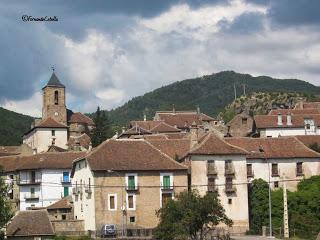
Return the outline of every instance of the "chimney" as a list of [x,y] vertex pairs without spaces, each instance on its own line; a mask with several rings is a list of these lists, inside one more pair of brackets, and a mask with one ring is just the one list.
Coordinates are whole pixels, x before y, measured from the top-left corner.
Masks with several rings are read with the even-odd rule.
[[288,113],[287,116],[287,125],[292,125],[292,117],[291,113]]
[[195,122],[193,122],[190,129],[190,149],[191,149],[198,144],[198,128]]
[[80,142],[78,138],[76,138],[75,141],[74,150],[77,151],[81,151],[81,149]]
[[197,114],[200,114],[200,108],[201,107],[197,106]]
[[281,113],[278,113],[278,117],[277,120],[278,118],[277,125],[282,125],[282,117]]
[[174,115],[176,113],[175,106],[176,105],[172,104],[172,111]]
[[147,117],[145,113],[144,115],[144,121],[148,120],[147,119]]
[[122,133],[124,133],[126,128],[123,126],[122,129]]

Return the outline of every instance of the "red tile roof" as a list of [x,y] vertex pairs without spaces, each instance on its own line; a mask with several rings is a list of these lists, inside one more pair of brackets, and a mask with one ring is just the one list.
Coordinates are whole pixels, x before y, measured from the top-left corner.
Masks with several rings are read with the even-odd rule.
[[63,124],[58,122],[52,118],[50,116],[49,118],[42,120],[39,124],[34,127],[37,128],[67,128],[67,126]]
[[320,102],[304,102],[303,105],[304,110],[305,109],[316,108],[320,108]]
[[67,196],[69,197],[65,197],[58,201],[52,204],[47,207],[48,210],[61,209],[71,209],[73,205],[72,204],[72,200],[71,196]]
[[162,122],[150,130],[153,133],[163,133],[176,132],[180,132],[181,130],[175,127],[171,126],[164,122]]
[[320,154],[312,150],[307,147],[295,137],[266,138],[248,138],[242,137],[244,138],[227,138],[224,140],[235,146],[237,146],[246,150],[250,153],[247,158],[251,159],[262,158],[320,158]]
[[214,119],[205,114],[201,113],[199,114],[195,112],[185,113],[186,112],[181,113],[175,112],[177,113],[169,112],[157,112],[156,114],[160,119],[164,121],[168,124],[172,126],[175,126],[179,128],[189,128],[192,124],[194,121],[198,126],[203,124],[203,121],[214,121]]
[[91,143],[91,138],[85,133],[81,134],[83,135],[77,136],[70,136],[68,141],[68,145],[70,149],[73,149],[74,146],[76,146],[76,142],[79,141],[80,146],[85,148],[88,149]]
[[69,120],[67,121],[70,123],[82,123],[87,124],[91,126],[94,126],[95,125],[92,119],[85,115],[79,112],[75,113],[72,113]]
[[0,157],[0,166],[3,166],[4,171],[8,172],[18,170],[41,169],[72,169],[72,161],[80,157],[84,157],[86,154],[86,152],[49,152],[27,156],[20,156]]
[[149,120],[145,120],[147,121],[132,121],[130,122],[130,126],[133,127],[138,126],[144,129],[149,131],[157,126],[161,123],[163,123],[163,121]]
[[318,144],[320,147],[320,135],[299,135],[301,136],[296,136],[296,138],[307,146],[310,146],[314,144]]
[[163,152],[172,158],[176,160],[176,158],[180,159],[186,156],[188,153],[190,149],[190,140],[188,139],[167,139],[163,140],[146,140],[149,142],[161,151]]
[[278,116],[274,115],[256,115],[254,118],[256,126],[258,129],[267,128],[289,128],[304,127],[304,120],[307,119],[312,119],[314,120],[316,125],[319,126],[320,124],[320,114],[303,114],[299,115],[292,115],[292,125],[287,125],[287,117],[284,115],[282,115],[282,125],[277,125],[278,119],[277,121]]
[[27,211],[20,211],[12,220],[9,224],[7,228],[7,236],[12,237],[21,237],[42,236],[50,236],[54,235],[54,231],[49,218],[48,214],[46,210],[29,210]]
[[279,113],[283,115],[285,115],[289,114],[289,113],[293,115],[310,114],[320,114],[320,109],[274,109],[269,112],[268,115],[278,115]]
[[104,170],[131,171],[138,171],[181,170],[187,170],[183,165],[178,163],[171,158],[167,155],[163,153],[147,141],[143,140],[113,139],[109,139],[103,143],[85,157],[90,165],[91,170],[96,171]]
[[191,150],[190,153],[192,155],[245,155],[248,153],[243,149],[241,148],[230,144],[223,139],[220,138],[212,133],[209,133],[200,144]]

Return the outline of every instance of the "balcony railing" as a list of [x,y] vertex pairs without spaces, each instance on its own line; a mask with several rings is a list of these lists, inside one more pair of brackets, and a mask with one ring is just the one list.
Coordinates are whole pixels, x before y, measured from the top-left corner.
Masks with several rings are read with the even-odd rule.
[[174,188],[174,187],[173,183],[169,184],[169,185],[161,183],[161,189],[164,190],[173,190]]
[[279,177],[280,175],[278,170],[272,170],[272,172],[271,176],[274,177]]
[[41,179],[18,179],[17,183],[19,184],[17,185],[37,185],[41,184]]
[[24,197],[25,200],[35,200],[39,199],[39,195],[35,193],[31,193],[29,194],[25,194]]
[[60,179],[62,184],[71,184],[71,179],[69,178],[60,177],[62,178]]
[[225,185],[225,192],[230,194],[231,193],[235,193],[236,191],[236,187],[232,185]]
[[139,187],[137,186],[139,185],[134,184],[136,185],[127,185],[126,188],[127,191],[137,191]]

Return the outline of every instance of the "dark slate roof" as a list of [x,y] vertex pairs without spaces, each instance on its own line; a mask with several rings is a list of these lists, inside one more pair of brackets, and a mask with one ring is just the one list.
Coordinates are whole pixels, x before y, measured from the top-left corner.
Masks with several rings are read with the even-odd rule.
[[50,221],[49,218],[48,214],[46,210],[33,210],[31,211],[21,211],[13,218],[11,223],[8,225],[7,230],[7,236],[12,237],[18,237],[39,236],[49,236],[54,235],[54,231]]
[[56,87],[65,88],[65,87],[60,81],[57,77],[54,72],[53,72],[46,86],[47,87]]

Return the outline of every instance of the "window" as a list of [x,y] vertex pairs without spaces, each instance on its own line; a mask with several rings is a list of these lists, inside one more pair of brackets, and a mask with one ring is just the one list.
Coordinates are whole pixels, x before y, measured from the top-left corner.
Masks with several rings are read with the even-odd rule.
[[135,216],[131,216],[129,219],[130,223],[135,223],[136,219],[135,221]]
[[35,194],[35,188],[30,188],[30,194],[32,198]]
[[62,216],[62,220],[66,220],[66,215],[63,214]]
[[130,210],[135,210],[136,208],[136,195],[134,194],[128,194],[127,197],[127,209]]
[[164,190],[172,190],[173,188],[173,174],[171,173],[160,173],[160,181],[161,189]]
[[167,204],[169,200],[173,198],[173,194],[171,193],[162,193],[161,198],[162,199],[161,204],[162,204],[161,206],[163,207]]
[[228,204],[232,204],[232,198],[229,198],[228,200]]
[[247,118],[242,118],[242,124],[245,125],[247,124]]
[[127,190],[136,190],[136,175],[127,175]]
[[299,176],[303,176],[303,169],[302,164],[304,163],[301,162],[297,162],[296,167],[296,175]]
[[81,212],[83,212],[83,204],[81,202]]
[[55,136],[55,130],[51,130],[51,135],[54,136]]
[[274,188],[278,188],[279,187],[279,183],[280,182],[276,181],[274,183]]
[[233,165],[231,160],[226,160],[225,163],[225,174],[228,175],[232,175],[234,174],[234,170]]
[[57,105],[59,104],[59,100],[57,99],[59,99],[59,95],[58,91],[55,91],[54,94],[54,104]]
[[247,177],[253,177],[253,175],[252,164],[247,164]]
[[232,189],[233,185],[232,180],[232,178],[226,178],[226,188],[228,189]]
[[272,176],[275,177],[279,176],[278,169],[278,164],[274,163],[272,163]]
[[310,124],[306,124],[306,129],[309,130],[310,130],[311,127]]
[[31,182],[34,183],[36,182],[36,172],[35,171],[31,171]]
[[70,196],[69,195],[69,187],[64,187],[64,197]]
[[116,211],[117,209],[117,195],[115,194],[109,194],[108,197],[108,210],[112,211]]
[[217,173],[214,160],[208,160],[207,165],[207,175],[216,175]]
[[208,192],[215,192],[216,190],[215,182],[215,178],[213,177],[208,177]]
[[69,176],[69,172],[63,172],[63,182],[70,182]]
[[166,189],[170,189],[171,184],[170,183],[170,176],[163,176],[163,187]]

